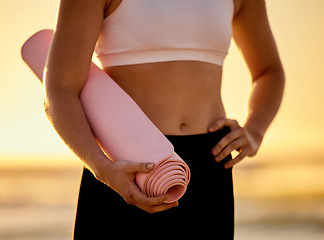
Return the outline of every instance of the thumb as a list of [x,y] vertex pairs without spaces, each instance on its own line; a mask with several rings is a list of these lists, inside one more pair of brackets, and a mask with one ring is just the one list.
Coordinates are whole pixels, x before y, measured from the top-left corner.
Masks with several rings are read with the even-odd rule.
[[145,163],[135,163],[133,166],[133,171],[137,172],[141,172],[146,173],[151,172],[155,166],[155,165],[156,164],[147,162]]

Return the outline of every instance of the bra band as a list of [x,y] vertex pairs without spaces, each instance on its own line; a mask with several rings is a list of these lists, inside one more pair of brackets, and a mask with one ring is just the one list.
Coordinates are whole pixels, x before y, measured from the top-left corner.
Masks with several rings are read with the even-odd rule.
[[226,55],[215,51],[209,51],[187,50],[178,49],[176,50],[157,50],[151,51],[131,52],[127,52],[115,54],[109,54],[101,55],[97,56],[98,59],[103,69],[104,67],[110,66],[131,65],[141,63],[167,62],[170,61],[198,61],[205,62],[222,66]]
[[126,65],[146,63],[174,61],[199,61],[206,62],[222,66],[230,44],[232,36],[232,21],[234,9],[233,0],[203,0],[205,1],[191,0],[123,0],[116,10],[104,20],[95,49],[95,53],[103,68],[111,66]]

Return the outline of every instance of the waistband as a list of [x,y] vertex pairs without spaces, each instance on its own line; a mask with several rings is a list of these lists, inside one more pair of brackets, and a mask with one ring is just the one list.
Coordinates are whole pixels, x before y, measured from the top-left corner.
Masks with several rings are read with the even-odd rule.
[[187,142],[188,143],[195,143],[210,142],[210,141],[214,142],[218,142],[226,135],[230,132],[230,128],[226,127],[224,128],[214,132],[198,134],[188,135],[165,135],[165,136],[170,142],[174,144],[179,143]]
[[230,132],[230,128],[228,127],[226,127],[224,128],[214,132],[210,132],[197,134],[185,135],[170,135],[166,134],[164,135],[168,138],[187,138],[198,139],[202,138],[218,136],[218,135],[222,135],[226,134]]
[[199,134],[189,135],[165,135],[168,140],[173,144],[175,152],[187,163],[191,170],[192,174],[193,174],[194,169],[205,171],[204,168],[207,166],[211,167],[216,166],[223,170],[224,170],[223,163],[231,159],[230,155],[223,161],[219,163],[214,162],[214,157],[211,152],[217,143],[226,135],[230,132],[230,128],[227,127],[215,132]]

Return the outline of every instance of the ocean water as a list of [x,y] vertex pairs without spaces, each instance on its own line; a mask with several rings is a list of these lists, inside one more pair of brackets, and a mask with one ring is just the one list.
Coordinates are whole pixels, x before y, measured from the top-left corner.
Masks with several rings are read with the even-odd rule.
[[[62,166],[48,167],[0,167],[0,240],[63,240],[72,239],[73,226],[81,169],[80,165],[66,167]],[[270,171],[261,167],[257,171],[246,168],[236,170],[236,181],[241,183],[237,184],[235,212],[236,210],[236,225],[235,240],[279,240],[283,239],[306,240],[324,240],[324,197],[317,188],[310,189],[306,195],[305,188],[300,190],[303,195],[298,195],[295,190],[289,193],[284,191],[285,187],[281,186],[276,190],[274,185],[272,190],[266,180],[264,184],[270,188],[266,192],[263,188],[258,194],[258,189],[262,184],[251,185],[255,176]],[[286,189],[290,189],[289,183],[286,181]],[[285,192],[280,196],[274,192]],[[279,174],[272,173],[278,178]]]

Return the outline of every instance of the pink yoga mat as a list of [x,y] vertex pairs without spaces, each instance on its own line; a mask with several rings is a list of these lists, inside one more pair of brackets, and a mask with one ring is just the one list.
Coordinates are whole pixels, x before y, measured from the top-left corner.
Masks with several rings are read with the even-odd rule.
[[[135,181],[142,191],[142,192],[151,197],[160,195],[167,192],[169,196],[165,202],[170,203],[176,201],[182,197],[186,190],[190,179],[190,171],[187,165],[175,152],[172,144],[168,140],[150,120],[133,100],[109,75],[99,68],[93,63],[91,63],[88,78],[81,92],[80,98],[87,118],[98,143],[108,157],[114,161],[122,160],[126,160],[138,162],[154,162],[157,166],[149,173],[137,173]],[[42,79],[45,63],[53,34],[52,30],[44,30],[37,33],[27,40],[22,49],[22,57],[39,79]]]

